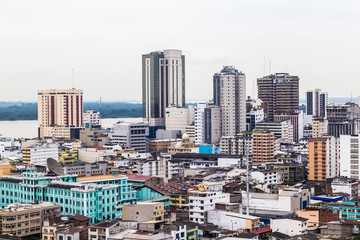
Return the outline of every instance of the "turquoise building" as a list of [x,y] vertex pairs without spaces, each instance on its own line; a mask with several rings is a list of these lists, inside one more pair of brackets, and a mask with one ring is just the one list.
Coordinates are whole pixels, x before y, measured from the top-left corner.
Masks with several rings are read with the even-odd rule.
[[347,220],[360,220],[360,207],[359,202],[355,200],[350,200],[352,201],[344,201],[341,203],[332,203],[324,204],[324,207],[326,207],[332,210],[337,210],[341,212],[340,217],[340,219]]
[[20,176],[5,176],[0,179],[0,207],[5,207],[12,203],[30,203],[47,201],[61,205],[61,215],[76,214],[80,214],[91,218],[91,223],[93,223],[107,219],[112,220],[121,217],[123,204],[136,201],[136,191],[131,188],[127,181],[127,177],[119,175],[115,176],[110,175],[81,178],[72,175],[58,176],[50,176],[43,173],[38,173],[34,167],[28,167],[25,173]]

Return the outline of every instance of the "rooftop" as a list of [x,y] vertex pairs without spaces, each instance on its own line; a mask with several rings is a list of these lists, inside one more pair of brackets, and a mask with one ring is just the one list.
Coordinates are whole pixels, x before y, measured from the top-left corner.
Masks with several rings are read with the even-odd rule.
[[116,220],[106,220],[95,224],[89,227],[92,228],[107,228],[112,226],[118,223],[120,221]]

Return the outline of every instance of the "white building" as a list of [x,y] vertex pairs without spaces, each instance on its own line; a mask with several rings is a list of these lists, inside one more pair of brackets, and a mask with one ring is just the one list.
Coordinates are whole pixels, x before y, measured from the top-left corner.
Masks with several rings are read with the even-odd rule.
[[264,184],[281,184],[283,181],[283,177],[281,173],[277,171],[272,170],[270,171],[254,171],[250,174],[252,179],[258,180],[260,183]]
[[311,115],[315,117],[319,117],[326,118],[327,116],[326,111],[326,107],[328,104],[328,93],[326,92],[321,92],[321,89],[314,89],[316,90],[307,91],[306,94],[306,113],[307,115]]
[[29,162],[34,164],[35,165],[43,166],[47,166],[47,160],[48,158],[52,158],[57,161],[59,160],[59,155],[58,144],[56,143],[38,143],[40,144],[33,145],[27,148],[23,148],[23,158],[24,162]]
[[207,103],[198,103],[195,112],[195,143],[196,145],[200,145],[204,143],[205,141],[205,108],[207,107]]
[[247,231],[251,231],[260,227],[260,217],[231,212],[219,210],[210,210],[207,214],[207,222],[215,225],[223,229],[234,231],[242,230]]
[[166,108],[166,119],[165,117],[166,129],[167,131],[176,130],[180,130],[182,134],[184,134],[187,126],[191,125],[194,122],[195,118],[195,113],[194,106],[190,104],[187,108],[183,107],[184,108],[176,107],[170,107]]
[[238,134],[234,136],[222,136],[220,142],[220,150],[221,154],[237,155],[241,155],[245,156],[247,155],[251,155],[252,151],[252,139],[251,135],[245,134]]
[[271,122],[260,122],[256,124],[256,129],[259,130],[267,130],[270,132],[274,133],[275,140],[276,139],[280,138],[285,142],[292,142],[294,141],[293,136],[293,125],[292,125],[290,120],[279,120],[281,121]]
[[88,123],[91,124],[100,125],[100,112],[98,111],[90,110],[86,110],[83,114],[83,118],[84,124]]
[[171,171],[175,171],[175,166],[174,168],[170,168],[170,164],[169,160],[171,159],[171,155],[166,153],[162,154],[155,159],[148,159],[135,161],[137,162],[137,169],[138,175],[143,176],[151,176],[156,177],[163,178],[165,183],[166,182],[172,178]]
[[141,122],[135,123],[125,122],[121,122],[114,125],[112,131],[108,134],[109,138],[110,144],[115,145],[120,145],[120,146],[132,148],[141,153],[146,152],[146,139],[149,134],[149,127],[148,123]]
[[233,136],[246,130],[246,77],[244,73],[240,72],[233,66],[224,66],[220,73],[214,74],[214,79],[216,78],[220,80],[220,84],[218,84],[220,96],[220,104],[222,115],[222,136]]
[[253,108],[248,111],[247,114],[247,118],[246,123],[247,121],[246,127],[246,131],[252,131],[255,129],[256,125],[256,123],[263,121],[264,121],[264,110],[261,108]]
[[7,158],[13,158],[13,159],[17,158],[21,158],[21,144],[19,141],[15,141],[14,138],[8,137],[0,137],[0,159]]
[[[310,198],[310,193],[308,189],[298,189],[288,188],[283,191],[279,192],[279,194],[260,193],[250,192],[249,195],[249,207],[250,211],[255,211],[260,210],[273,212],[274,211],[279,211],[291,213],[295,212],[295,211],[304,209],[309,206]],[[244,190],[242,193],[242,202],[244,207],[247,207],[247,195]]]
[[222,117],[221,108],[217,106],[208,106],[205,110],[204,121],[204,125],[205,137],[204,142],[208,144],[218,144],[222,135],[222,124],[221,126]]
[[217,166],[220,167],[232,167],[236,166],[237,167],[241,167],[242,165],[242,158],[238,157],[228,157],[226,158],[224,157],[220,158],[218,158],[217,162]]
[[335,177],[331,183],[332,194],[333,193],[346,193],[350,195],[350,198],[358,197],[359,187],[359,183],[357,179],[352,179],[339,177]]
[[359,179],[360,173],[360,164],[359,160],[360,160],[359,154],[360,150],[360,146],[359,142],[360,140],[360,136],[358,135],[350,136],[352,135],[341,135],[340,138],[340,158],[339,162],[340,168],[340,176]]
[[293,217],[291,218],[287,218],[271,219],[270,226],[273,232],[278,232],[289,235],[289,236],[302,235],[307,233],[307,223],[308,219],[299,217]]
[[189,220],[196,223],[203,224],[207,222],[207,220],[206,216],[208,211],[216,209],[215,208],[215,204],[218,203],[229,203],[230,201],[230,194],[228,193],[208,191],[190,191],[189,194]]

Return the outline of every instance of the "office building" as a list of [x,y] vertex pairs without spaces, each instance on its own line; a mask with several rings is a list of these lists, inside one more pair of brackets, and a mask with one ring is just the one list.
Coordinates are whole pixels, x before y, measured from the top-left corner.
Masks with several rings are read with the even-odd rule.
[[200,145],[205,143],[205,109],[207,108],[208,104],[209,103],[198,103],[195,112],[195,143],[196,145]]
[[260,98],[266,106],[267,110],[265,113],[265,118],[271,121],[275,120],[274,119],[274,115],[279,115],[283,113],[287,113],[292,112],[299,109],[299,80],[298,76],[292,76],[287,73],[277,73],[266,76],[257,79],[258,93],[258,98]]
[[217,106],[211,105],[210,105],[204,109],[204,125],[203,123],[204,129],[204,133],[205,140],[204,138],[204,143],[209,144],[218,144],[222,135],[222,131],[221,118],[222,117],[221,112],[221,108]]
[[338,138],[327,136],[329,137],[316,138],[312,138],[308,140],[308,147],[309,151],[308,160],[308,165],[309,171],[308,176],[308,180],[315,181],[326,181],[327,178],[333,178],[339,176],[339,142]]
[[290,120],[279,120],[275,122],[260,122],[256,124],[256,130],[267,131],[268,131],[274,134],[275,139],[281,139],[281,141],[290,143],[293,142],[293,125],[292,125]]
[[142,91],[143,117],[144,121],[149,123],[150,126],[165,126],[165,114],[166,108],[171,106],[180,107],[185,107],[185,57],[180,50],[163,50],[165,51],[152,52],[149,54],[142,55]]
[[59,161],[59,153],[58,144],[56,143],[51,143],[41,142],[38,144],[32,145],[28,147],[26,147],[22,149],[23,157],[23,163],[25,164],[29,164],[31,163],[35,165],[42,166],[47,166],[47,160],[48,158],[52,158],[56,160],[57,161]]
[[275,115],[274,118],[275,121],[284,120],[289,120],[293,127],[293,133],[292,135],[293,141],[298,142],[299,142],[299,140],[303,138],[304,132],[304,115],[303,111],[299,110],[296,111],[291,113],[284,113],[279,115]]
[[252,135],[252,162],[256,164],[258,164],[266,162],[270,162],[274,160],[274,133],[268,131],[262,130],[264,131],[254,131]]
[[[54,137],[52,136],[48,136],[49,132],[51,132],[48,128],[45,133],[45,128],[54,127],[65,128],[69,128],[69,132],[71,127],[79,127],[83,126],[83,90],[79,89],[70,89],[66,90],[38,90],[38,121],[40,128],[40,138],[49,137]],[[69,136],[65,134],[65,137]]]
[[125,122],[119,122],[113,126],[112,130],[109,134],[109,138],[110,144],[115,145],[119,145],[125,147],[134,149],[139,152],[142,153],[146,152],[146,140],[149,133],[149,127],[148,123],[142,122],[135,123]]
[[5,208],[0,208],[0,234],[11,234],[20,237],[24,238],[29,237],[32,235],[40,234],[42,231],[43,222],[46,220],[51,220],[60,215],[60,205],[54,203],[46,202],[40,202],[42,203],[20,204],[18,203],[10,204]]
[[95,124],[86,123],[84,129],[80,130],[80,140],[83,146],[88,147],[103,147],[104,145],[109,143],[109,131],[104,129],[99,125]]
[[181,135],[185,133],[186,127],[194,123],[195,119],[195,110],[193,105],[188,105],[188,107],[182,107],[184,108],[176,107],[170,107],[166,108],[165,122],[166,126],[166,131],[173,131],[177,130],[181,131]]
[[353,103],[348,103],[344,104],[329,104],[327,107],[328,131],[329,136],[339,137],[341,135],[354,135],[359,133],[360,107]]
[[247,109],[246,122],[246,131],[252,131],[256,128],[256,124],[260,122],[264,121],[264,110],[261,108],[249,108],[251,109]]
[[341,135],[340,138],[340,147],[341,145],[340,154],[340,176],[351,178],[360,179],[360,164],[359,160],[360,160],[359,154],[360,148],[359,139],[360,141],[360,136],[358,135]]
[[[214,75],[214,81],[219,78],[220,83],[214,86],[214,93],[219,94],[221,111],[222,117],[221,121],[222,127],[222,136],[233,136],[246,130],[246,77],[244,73],[240,72],[233,66],[224,66],[224,68],[218,73]],[[218,96],[214,96],[214,99],[218,98]],[[215,101],[215,105],[217,104]]]
[[83,116],[84,126],[86,123],[96,125],[100,125],[100,112],[98,111],[91,110],[86,110],[83,114]]
[[321,92],[321,89],[316,89],[313,91],[307,91],[306,94],[306,113],[307,115],[311,115],[314,117],[319,117],[327,119],[326,118],[326,108],[328,104],[328,93],[324,92]]

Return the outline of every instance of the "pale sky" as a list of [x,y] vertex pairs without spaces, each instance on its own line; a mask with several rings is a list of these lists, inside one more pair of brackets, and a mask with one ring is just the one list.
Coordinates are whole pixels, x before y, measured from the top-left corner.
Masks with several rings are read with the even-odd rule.
[[72,68],[75,73],[75,87],[84,89],[85,101],[98,100],[101,96],[104,101],[134,101],[141,100],[141,55],[153,51],[167,49],[181,49],[186,57],[186,100],[212,99],[212,75],[222,69],[222,65],[234,65],[247,75],[247,95],[253,95],[253,83],[256,78],[264,75],[264,55],[266,59],[265,75],[269,73],[269,62],[271,58],[271,72],[287,72],[300,77],[300,97],[304,98],[306,90],[321,88],[329,93],[329,97],[344,97],[360,95],[360,0],[236,0],[232,1],[172,0],[56,0],[3,0],[0,4],[0,101],[37,101],[36,90],[55,88],[59,89],[72,87]]

